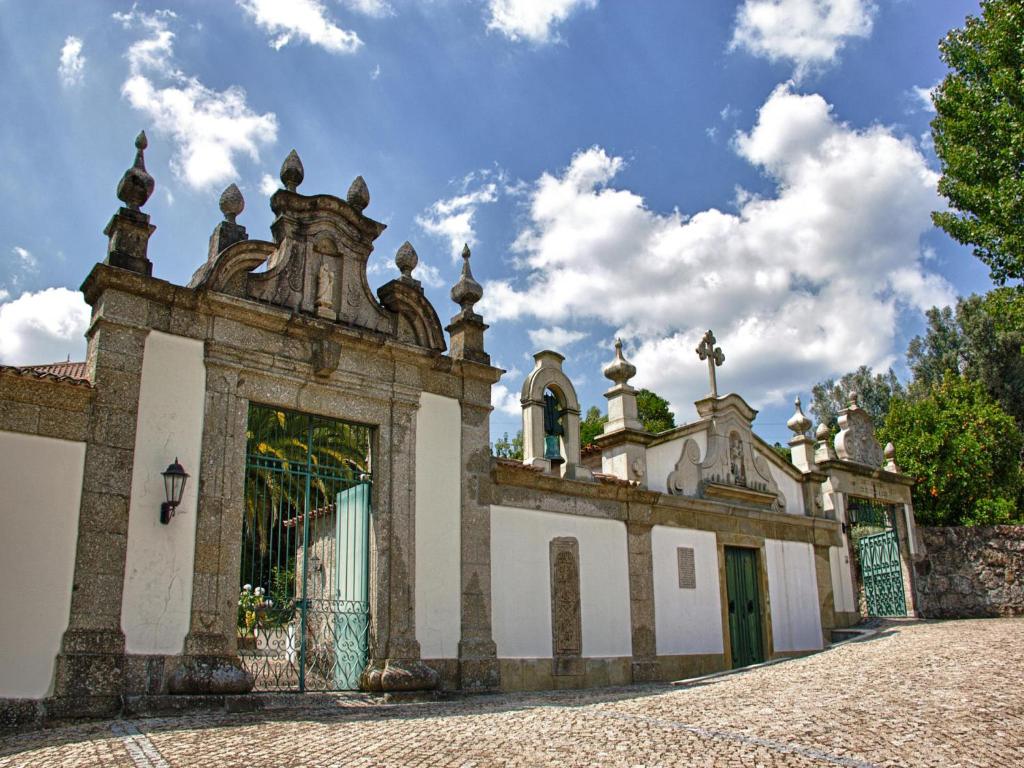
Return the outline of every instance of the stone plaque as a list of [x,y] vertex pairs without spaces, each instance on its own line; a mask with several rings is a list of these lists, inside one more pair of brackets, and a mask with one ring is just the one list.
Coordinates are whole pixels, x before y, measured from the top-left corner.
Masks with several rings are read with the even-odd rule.
[[552,630],[553,675],[569,675],[582,674],[582,636],[578,539],[571,537],[559,537],[551,540],[550,547]]
[[684,589],[696,589],[695,558],[695,552],[693,548],[683,547],[678,547],[677,553],[679,588]]

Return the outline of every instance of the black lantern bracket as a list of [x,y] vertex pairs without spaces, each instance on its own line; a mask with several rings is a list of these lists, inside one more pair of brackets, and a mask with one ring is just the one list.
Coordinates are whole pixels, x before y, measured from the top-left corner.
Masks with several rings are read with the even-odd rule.
[[176,458],[161,475],[164,479],[165,500],[160,506],[160,522],[165,525],[169,524],[181,502],[185,485],[189,475]]

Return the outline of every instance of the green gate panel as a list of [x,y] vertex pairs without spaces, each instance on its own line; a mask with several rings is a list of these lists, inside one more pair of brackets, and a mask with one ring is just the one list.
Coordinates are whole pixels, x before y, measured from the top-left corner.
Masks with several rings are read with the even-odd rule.
[[858,552],[868,614],[873,617],[906,616],[906,605],[898,539],[896,530],[887,530],[880,533],[863,536],[858,543]]
[[733,668],[764,662],[760,597],[758,582],[757,551],[752,549],[727,547],[725,551],[729,629]]

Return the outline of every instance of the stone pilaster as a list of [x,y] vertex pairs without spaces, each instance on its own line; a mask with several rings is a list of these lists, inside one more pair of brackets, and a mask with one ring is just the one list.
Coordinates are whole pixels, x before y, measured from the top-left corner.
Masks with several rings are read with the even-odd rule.
[[659,679],[657,658],[653,577],[652,526],[646,523],[632,523],[627,523],[627,542],[632,648],[632,666],[633,682],[651,682]]
[[117,712],[123,690],[125,637],[121,628],[121,608],[127,550],[128,516],[131,493],[138,406],[145,341],[148,330],[133,325],[133,315],[145,316],[146,301],[122,294],[89,295],[88,278],[83,289],[94,308],[92,324],[89,331],[88,371],[95,390],[84,463],[84,475],[69,620],[57,660],[53,711],[100,715]]
[[603,434],[595,440],[602,450],[602,472],[620,479],[639,483],[643,487],[647,486],[646,448],[651,439],[639,419],[636,391],[627,381],[636,374],[636,368],[623,357],[621,340],[615,340],[615,359],[603,369],[604,375],[612,381],[614,385],[603,394],[608,401],[608,419],[603,428]]

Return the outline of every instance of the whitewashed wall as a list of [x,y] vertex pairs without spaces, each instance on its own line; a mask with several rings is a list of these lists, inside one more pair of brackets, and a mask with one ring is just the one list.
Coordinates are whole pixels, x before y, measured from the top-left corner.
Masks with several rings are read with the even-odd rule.
[[698,445],[701,461],[707,454],[707,440],[705,431],[699,431],[692,434],[677,438],[671,441],[648,448],[646,456],[647,461],[648,486],[652,491],[667,492],[667,478],[679,460],[683,444],[687,438],[693,438]]
[[[713,532],[708,532],[662,526],[655,526],[652,530],[653,575],[655,606],[656,643],[658,655],[723,653],[719,570],[716,536]],[[694,549],[696,589],[680,589],[677,550],[680,546]]]
[[85,451],[84,443],[0,431],[0,611],[0,698],[41,698],[51,693],[56,655],[68,621],[74,568]]
[[623,522],[499,506],[491,506],[492,613],[493,631],[499,658],[548,658],[552,656],[550,565],[549,542],[554,537],[575,537],[579,542],[582,638],[582,655],[586,657],[631,656],[631,638],[626,530]]
[[458,400],[422,393],[416,423],[415,599],[416,634],[423,658],[457,658],[461,625],[460,591],[461,457],[461,409]]
[[[151,331],[145,343],[139,404],[129,518],[127,554],[122,609],[122,627],[125,634],[127,652],[137,654],[181,654],[189,625],[191,604],[196,523],[196,515],[205,396],[205,372],[203,342]],[[176,457],[191,477],[187,480],[183,500],[169,526],[159,522],[159,507],[166,498],[161,474]]]
[[784,471],[771,462],[770,458],[764,459],[769,467],[772,476],[786,500],[786,512],[795,515],[805,515],[805,509],[801,484]]
[[848,552],[845,547],[829,547],[829,555],[833,594],[834,609],[838,611],[853,612],[857,611],[852,581],[852,575]]
[[772,626],[773,643],[776,651],[808,651],[822,648],[823,642],[813,546],[809,543],[766,539],[765,544]]

